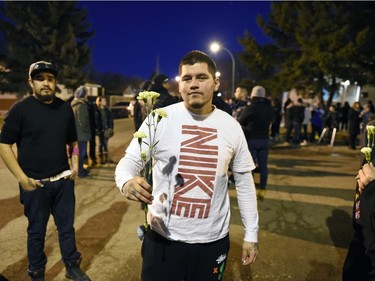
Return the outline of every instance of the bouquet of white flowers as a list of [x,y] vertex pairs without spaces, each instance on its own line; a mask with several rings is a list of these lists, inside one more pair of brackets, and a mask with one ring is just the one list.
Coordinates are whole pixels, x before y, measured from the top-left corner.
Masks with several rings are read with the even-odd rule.
[[[142,175],[146,180],[146,181],[152,185],[152,169],[154,165],[155,161],[154,154],[155,156],[156,149],[158,142],[156,139],[156,134],[158,125],[162,118],[166,118],[167,114],[164,110],[160,108],[153,110],[153,107],[157,99],[160,95],[159,93],[150,91],[144,91],[138,94],[137,99],[143,101],[146,107],[146,112],[147,116],[145,121],[148,128],[148,132],[140,131],[135,132],[134,136],[138,141],[140,148],[140,155],[142,162],[143,167],[142,171]],[[148,207],[147,203],[144,208],[145,220],[144,225],[140,227],[138,231],[138,235],[142,241],[144,232],[149,229],[149,225],[147,219]],[[147,151],[143,148],[145,144],[148,148]]]

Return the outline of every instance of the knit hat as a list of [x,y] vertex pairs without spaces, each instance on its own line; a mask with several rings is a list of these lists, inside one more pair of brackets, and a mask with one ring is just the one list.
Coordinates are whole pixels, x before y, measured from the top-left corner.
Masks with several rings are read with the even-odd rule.
[[56,78],[58,73],[56,66],[53,63],[44,61],[39,61],[30,65],[29,70],[29,78],[32,79],[33,79],[35,75],[41,72],[47,72],[53,74]]
[[265,89],[261,86],[257,86],[253,87],[250,98],[256,97],[265,98]]
[[87,94],[87,88],[83,86],[81,86],[75,90],[74,95],[77,98],[84,98]]
[[155,85],[162,85],[163,83],[168,81],[168,76],[167,76],[164,74],[157,74],[153,79],[152,83]]

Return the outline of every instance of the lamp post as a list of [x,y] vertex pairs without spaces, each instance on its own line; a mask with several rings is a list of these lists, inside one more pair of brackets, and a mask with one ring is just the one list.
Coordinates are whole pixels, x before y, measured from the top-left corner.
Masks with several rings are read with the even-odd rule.
[[222,49],[227,52],[230,56],[232,61],[232,80],[231,95],[229,96],[233,97],[234,93],[235,75],[235,59],[233,53],[228,49],[216,42],[213,42],[210,47],[211,51],[215,53]]

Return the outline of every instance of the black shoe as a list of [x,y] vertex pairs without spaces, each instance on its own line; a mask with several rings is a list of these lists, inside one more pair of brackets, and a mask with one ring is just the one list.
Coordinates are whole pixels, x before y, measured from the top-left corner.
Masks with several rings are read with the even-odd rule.
[[67,263],[65,264],[66,268],[66,272],[65,277],[74,281],[91,281],[91,280],[80,268],[80,264],[81,260],[80,258],[77,262],[73,263]]
[[28,271],[28,275],[30,276],[32,281],[44,281],[45,279],[44,274],[45,276],[44,269],[43,271],[39,271],[33,272]]
[[81,270],[79,266],[72,266],[68,267],[67,265],[66,270],[65,278],[71,279],[75,281],[91,281],[91,279]]
[[90,175],[89,171],[85,169],[80,173],[78,173],[78,177],[81,178],[88,178]]

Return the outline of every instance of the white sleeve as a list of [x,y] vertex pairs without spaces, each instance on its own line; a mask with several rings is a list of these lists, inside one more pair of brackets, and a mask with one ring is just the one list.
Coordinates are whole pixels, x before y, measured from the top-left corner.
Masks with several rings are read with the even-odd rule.
[[126,182],[136,176],[140,175],[142,168],[142,163],[138,160],[140,160],[139,157],[135,157],[128,153],[125,154],[125,155],[118,163],[115,170],[115,181],[117,186],[120,190],[122,193],[122,188]]
[[241,173],[233,172],[233,174],[236,185],[237,198],[241,216],[242,221],[244,225],[244,240],[250,242],[258,242],[259,217],[257,207],[257,203],[255,186],[253,178],[251,171],[245,173]]
[[[126,182],[136,176],[141,175],[141,171],[143,167],[142,162],[140,155],[141,150],[137,139],[133,138],[129,145],[126,149],[124,157],[119,161],[116,167],[115,172],[115,181],[117,186],[121,192],[123,187]],[[147,127],[145,123],[146,119],[142,124],[139,130],[142,131],[146,131]],[[145,149],[147,153],[149,149]]]

